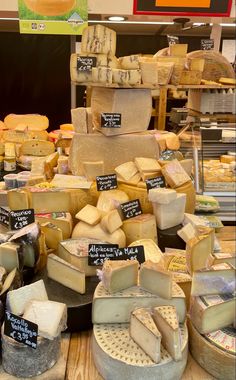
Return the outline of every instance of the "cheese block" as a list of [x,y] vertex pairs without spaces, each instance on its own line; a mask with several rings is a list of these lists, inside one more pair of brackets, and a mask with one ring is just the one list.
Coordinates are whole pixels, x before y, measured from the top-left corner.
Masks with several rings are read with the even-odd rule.
[[102,161],[96,161],[94,162],[83,162],[83,170],[84,174],[88,180],[96,180],[96,177],[102,175],[104,175],[104,162]]
[[120,176],[119,177],[126,181],[128,181],[138,173],[138,169],[134,162],[133,161],[129,161],[116,167],[115,170],[116,174]]
[[222,252],[216,253],[214,252],[213,254],[214,260],[213,264],[227,263],[233,265],[235,268],[236,266],[236,257],[232,251],[232,253]]
[[127,56],[119,57],[119,64],[122,70],[123,69],[128,70],[139,69],[139,61],[140,55],[136,54]]
[[[178,151],[180,148],[180,142],[179,135],[178,137],[175,133],[169,132],[167,133],[162,133],[161,135],[161,139],[163,139],[165,140],[166,148],[172,150]],[[160,141],[160,136],[158,134],[156,137],[157,141]]]
[[194,58],[190,59],[190,70],[193,71],[197,70],[198,71],[203,72],[204,70],[205,60],[201,58]]
[[141,184],[143,183],[145,188],[147,186],[145,182],[148,179],[156,178],[156,177],[160,176],[160,171],[158,172],[145,172],[147,173],[142,172],[141,174],[141,178],[143,182],[140,182],[139,185],[142,186]]
[[7,272],[11,272],[14,268],[19,268],[19,260],[18,251],[20,247],[19,245],[13,242],[7,242],[0,244],[0,265],[5,268],[5,269]]
[[51,189],[47,189],[31,188],[29,191],[29,202],[30,208],[34,209],[35,213],[61,212],[61,211],[65,212],[69,212],[71,209],[71,204],[70,193],[58,190]]
[[98,67],[93,67],[92,70],[92,81],[96,83],[102,83],[107,84],[105,83],[111,84],[113,79],[113,71],[111,68],[107,67],[100,66]]
[[103,265],[102,272],[102,282],[106,290],[110,293],[114,293],[131,287],[137,285],[138,281],[138,272],[139,264],[137,260],[117,260],[113,261],[109,260],[106,260]]
[[148,198],[150,202],[155,202],[161,204],[168,204],[173,201],[176,200],[177,196],[177,195],[176,191],[172,189],[158,188],[153,188],[155,189],[150,189],[148,193]]
[[176,282],[183,291],[185,295],[186,299],[186,303],[187,309],[188,311],[190,307],[191,291],[192,278],[191,277],[188,273],[172,272],[172,280]]
[[23,318],[34,323],[38,325],[38,335],[44,337],[48,339],[52,339],[58,336],[62,331],[66,329],[67,317],[67,306],[63,303],[46,300],[42,301],[36,300],[31,300],[27,305],[23,314]]
[[212,251],[212,239],[210,235],[200,235],[189,240],[186,245],[186,261],[188,270],[190,274],[200,269],[209,267],[213,261],[214,260],[212,256],[211,257]]
[[49,125],[49,121],[47,117],[42,115],[34,114],[16,115],[18,114],[8,114],[4,119],[4,123],[7,129],[14,129],[20,124],[24,124],[28,129],[29,130],[43,130],[47,129]]
[[169,55],[172,56],[181,57],[185,57],[187,53],[188,48],[188,44],[171,44],[169,47]]
[[200,85],[201,83],[202,75],[202,71],[196,70],[186,71],[188,70],[183,70],[181,75],[179,84],[182,85],[190,85],[188,84],[195,85]]
[[228,264],[217,264],[208,269],[197,270],[193,273],[192,282],[192,286],[191,295],[194,296],[208,295],[217,294],[224,294],[233,293],[235,290],[235,268]]
[[40,227],[43,232],[44,232],[45,236],[45,241],[48,248],[53,249],[57,249],[59,242],[63,240],[63,234],[61,229],[55,225],[49,222],[45,222],[47,223],[42,223]]
[[80,133],[88,133],[87,122],[87,112],[85,107],[77,107],[79,108],[71,109],[71,116],[72,122],[74,126],[75,130],[75,132]]
[[134,161],[139,171],[145,173],[156,172],[160,172],[161,170],[161,168],[157,160],[150,158],[140,157],[136,157]]
[[176,309],[174,306],[158,306],[153,309],[153,317],[156,324],[162,336],[162,343],[163,345],[175,361],[179,361],[182,357],[181,346],[181,337],[180,333],[178,317]]
[[8,310],[14,314],[18,315],[22,315],[24,312],[27,305],[31,300],[46,301],[48,300],[48,298],[45,286],[43,280],[39,280],[39,281],[33,283],[29,285],[24,286],[18,289],[12,290],[7,293],[7,306]]
[[196,215],[191,214],[187,213],[185,213],[184,216],[183,224],[185,225],[191,223],[193,227],[200,226],[204,224],[203,219]]
[[100,24],[89,26],[83,30],[82,36],[81,51],[88,53],[98,53],[115,55],[116,47],[116,32]]
[[119,183],[123,183],[129,185],[134,185],[132,186],[139,185],[137,184],[141,181],[141,177],[139,173],[137,173],[128,180],[124,180],[123,177],[119,176],[119,173],[117,176],[117,180]]
[[[140,133],[136,134],[129,134],[122,136],[112,136],[108,139],[101,134],[79,134],[75,133],[72,140],[69,158],[69,163],[70,169],[73,175],[83,175],[84,171],[83,166],[83,162],[91,162],[91,152],[93,152],[93,157],[94,161],[104,161],[104,174],[111,174],[117,166],[125,162],[133,161],[136,156],[144,157],[157,158],[159,157],[159,148],[154,136],[151,133],[147,132],[144,134]],[[111,151],[112,153],[112,161],[111,158]]]
[[101,225],[103,229],[111,234],[112,233],[122,226],[122,220],[118,211],[116,210],[112,210],[101,219]]
[[142,82],[144,85],[153,86],[157,86],[158,84],[158,65],[156,61],[151,59],[149,60],[145,60],[147,59],[140,58],[140,66],[142,78]]
[[195,228],[193,227],[191,223],[188,223],[182,228],[177,231],[177,233],[183,240],[183,241],[187,243],[188,241],[189,240],[197,236],[197,232]]
[[132,287],[115,293],[110,294],[103,286],[102,282],[100,282],[95,290],[92,309],[92,320],[94,324],[107,323],[129,323],[130,319],[130,315],[133,310],[137,308],[147,307],[150,308],[163,305],[175,305],[180,323],[185,322],[186,313],[185,296],[183,292],[177,284],[173,282],[172,287],[172,298],[168,300],[160,297],[144,290],[137,286]]
[[90,225],[96,225],[101,220],[102,214],[97,208],[93,206],[88,204],[78,212],[75,216],[75,218],[84,222],[85,222]]
[[221,77],[219,80],[219,83],[227,85],[236,85],[236,80],[233,78],[225,78]]
[[115,189],[112,189],[112,190],[100,192],[96,207],[103,213],[105,214],[115,209],[119,208],[120,204],[130,201],[128,196],[124,191]]
[[[181,75],[186,63],[186,59],[183,57],[162,57],[158,56],[160,57],[156,57],[157,62],[164,63],[169,63],[169,62],[174,64],[173,70],[171,76],[170,83],[174,85],[178,85],[180,80]],[[155,59],[155,54],[154,57]]]
[[191,159],[182,159],[184,160],[180,160],[179,162],[182,167],[188,175],[190,177],[192,175],[193,167],[193,160]]
[[13,143],[5,143],[4,146],[5,151],[4,153],[6,157],[15,157],[16,155],[15,148],[15,144]]
[[75,291],[81,294],[85,294],[86,289],[85,278],[85,273],[73,265],[69,263],[61,258],[53,254],[49,254],[47,260],[47,274],[49,278]]
[[40,140],[48,140],[48,134],[46,130],[28,130],[28,126],[24,125],[23,124],[24,128],[22,131],[17,129],[19,128],[17,126],[16,129],[12,130],[12,129],[4,131],[3,132],[2,137],[4,141],[8,142],[21,143],[27,140],[33,140],[31,139]]
[[153,213],[153,209],[152,204],[148,199],[148,194],[145,182],[143,187],[138,186],[143,182],[140,182],[135,186],[123,183],[119,183],[119,189],[123,191],[128,195],[130,199],[139,199],[141,206],[142,212],[146,214],[151,213]]
[[229,164],[235,161],[235,156],[231,155],[233,156],[229,155],[221,155],[220,158],[221,163],[227,163]]
[[190,181],[191,181],[191,179],[182,167],[178,160],[174,159],[167,164],[161,169],[166,181],[171,188],[176,188]]
[[55,212],[51,213],[45,213],[35,214],[35,221],[39,223],[40,225],[45,223],[48,222],[56,226],[62,231],[63,239],[67,239],[71,236],[72,230],[72,218],[70,214],[71,213],[59,212]]
[[113,233],[105,232],[102,227],[100,222],[96,226],[92,226],[84,222],[80,221],[81,222],[77,223],[73,230],[72,234],[72,238],[81,238],[79,237],[93,238],[105,241],[112,244],[118,244],[120,248],[125,247],[126,245],[126,238],[124,233],[120,228],[114,231]]
[[[152,109],[152,102],[151,91],[147,89],[114,89],[95,87],[92,93],[91,103],[92,117],[94,128],[107,136],[112,136],[135,132],[139,132],[147,130],[150,122]],[[117,128],[112,128],[102,127],[101,122],[101,117],[102,113],[110,113],[121,114],[121,127]],[[135,114],[133,111],[135,108]]]
[[140,308],[135,310],[131,313],[130,324],[130,335],[133,340],[141,347],[146,354],[150,356],[154,363],[159,363],[161,359],[161,335],[151,316],[151,311],[144,308]]
[[233,324],[234,320],[236,304],[236,297],[230,294],[227,294],[223,296],[217,295],[210,295],[197,297],[193,297],[191,302],[191,306],[190,313],[191,321],[200,334],[205,334],[210,333]]
[[178,193],[176,199],[171,202],[167,204],[165,204],[153,203],[153,212],[156,218],[156,220],[158,228],[162,230],[173,227],[179,224],[181,224],[184,218],[184,214],[186,201],[186,195],[181,193],[179,195]]
[[127,244],[131,244],[133,241],[141,239],[151,239],[155,242],[157,243],[157,233],[155,216],[151,214],[142,214],[137,216],[123,221],[122,229],[124,232],[126,236],[126,240]]
[[53,143],[49,141],[35,140],[28,140],[24,142],[23,142],[20,149],[20,154],[23,155],[41,156],[45,156],[49,155],[55,151],[55,147]]
[[141,84],[141,71],[139,70],[128,70],[116,69],[112,69],[112,82],[121,85],[137,85]]
[[129,243],[129,247],[142,245],[144,248],[145,261],[151,260],[154,263],[158,263],[159,266],[163,267],[164,263],[164,258],[163,254],[153,239],[140,239],[135,241],[133,241],[130,245]]
[[155,294],[162,298],[167,299],[172,299],[172,278],[170,273],[166,271],[161,267],[157,264],[151,261],[147,261],[142,264],[140,269],[139,276],[139,283],[141,288],[153,294]]

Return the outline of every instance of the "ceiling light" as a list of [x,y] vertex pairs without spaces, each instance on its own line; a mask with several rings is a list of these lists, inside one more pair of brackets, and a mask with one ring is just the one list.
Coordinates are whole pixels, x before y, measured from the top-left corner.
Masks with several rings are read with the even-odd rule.
[[125,17],[123,16],[110,16],[107,18],[110,22],[111,21],[121,22],[125,20]]

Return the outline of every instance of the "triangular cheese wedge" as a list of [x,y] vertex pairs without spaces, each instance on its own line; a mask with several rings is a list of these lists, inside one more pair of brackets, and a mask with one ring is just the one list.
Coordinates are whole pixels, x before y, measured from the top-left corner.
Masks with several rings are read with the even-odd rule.
[[138,272],[139,264],[137,260],[117,260],[113,261],[107,259],[103,265],[102,272],[102,281],[104,286],[109,293],[113,293],[137,285],[138,277]]
[[139,273],[140,287],[149,292],[157,295],[160,297],[167,299],[172,299],[172,278],[171,273],[166,271],[162,267],[157,264],[151,261],[147,261],[141,265],[141,268]]

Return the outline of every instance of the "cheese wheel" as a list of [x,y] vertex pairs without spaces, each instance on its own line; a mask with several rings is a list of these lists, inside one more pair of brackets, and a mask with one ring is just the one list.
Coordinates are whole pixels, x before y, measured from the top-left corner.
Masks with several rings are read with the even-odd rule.
[[25,4],[31,11],[39,14],[45,16],[57,16],[62,15],[70,11],[75,5],[76,1],[74,0],[24,0]]

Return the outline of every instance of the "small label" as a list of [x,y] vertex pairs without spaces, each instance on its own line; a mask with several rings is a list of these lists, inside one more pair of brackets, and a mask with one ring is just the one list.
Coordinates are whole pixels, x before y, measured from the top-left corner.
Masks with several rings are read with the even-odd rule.
[[214,48],[214,40],[212,39],[201,39],[201,50],[213,50]]
[[10,161],[4,160],[4,171],[9,172],[15,171],[16,169],[16,161]]
[[0,223],[5,226],[9,227],[9,222],[10,224],[9,219],[10,219],[9,214],[10,211],[6,208],[2,207],[0,209]]
[[82,72],[91,72],[93,67],[96,67],[97,59],[96,57],[90,57],[82,56],[77,58],[77,71]]
[[101,266],[107,259],[112,260],[138,260],[140,264],[145,262],[144,246],[138,246],[122,248],[119,248],[118,245],[93,244],[89,244],[88,259],[88,264],[92,266]]
[[149,190],[155,188],[165,188],[166,186],[165,182],[165,178],[162,176],[158,176],[160,177],[156,177],[151,179],[148,179],[144,182],[146,182],[147,190]]
[[105,191],[109,190],[116,189],[118,185],[117,184],[117,178],[116,174],[112,174],[110,175],[98,176],[96,177],[97,191]]
[[102,113],[101,116],[101,127],[104,128],[121,128],[121,114],[119,113]]
[[120,206],[120,208],[123,214],[124,219],[129,219],[131,218],[139,215],[142,214],[142,211],[139,199],[137,199],[135,200],[123,203]]
[[8,311],[7,310],[5,314],[4,333],[5,335],[13,339],[18,342],[28,346],[35,349],[37,348],[38,325],[20,317],[13,314]]
[[179,42],[179,37],[177,36],[167,35],[167,38],[169,46],[171,45],[178,44]]

